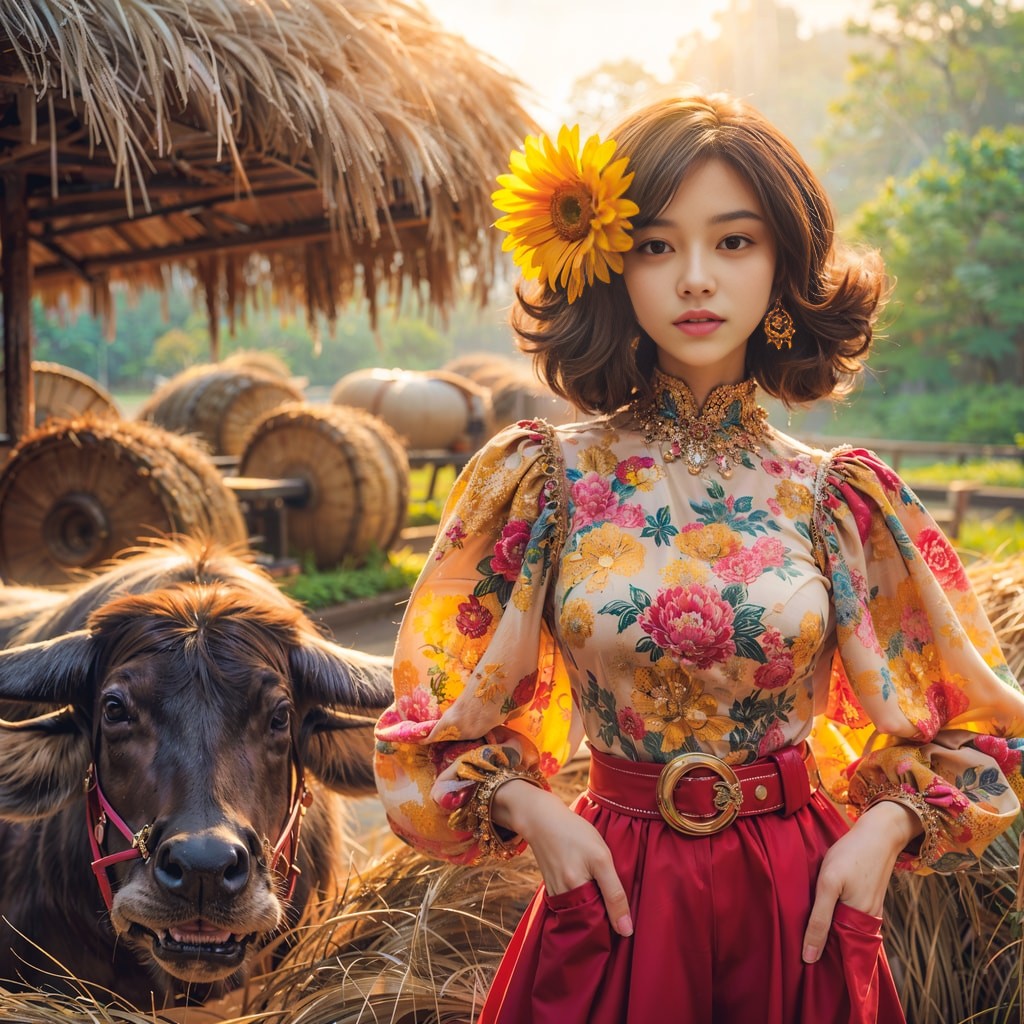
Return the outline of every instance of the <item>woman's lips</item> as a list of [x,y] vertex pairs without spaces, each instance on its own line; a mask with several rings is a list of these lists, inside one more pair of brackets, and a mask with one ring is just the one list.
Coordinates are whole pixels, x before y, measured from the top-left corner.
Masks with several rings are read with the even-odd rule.
[[717,318],[685,318],[673,322],[675,326],[683,333],[689,336],[698,337],[706,336],[714,332],[724,321]]

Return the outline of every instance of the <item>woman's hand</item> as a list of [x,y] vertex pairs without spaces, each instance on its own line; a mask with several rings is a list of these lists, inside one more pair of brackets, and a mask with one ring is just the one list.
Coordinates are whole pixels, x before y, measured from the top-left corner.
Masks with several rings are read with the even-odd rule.
[[520,780],[512,780],[498,788],[494,795],[491,808],[493,820],[523,837],[531,846],[548,893],[557,895],[593,879],[600,889],[607,914],[614,930],[626,937],[633,933],[627,898],[606,843],[593,826],[568,808],[558,796]]
[[922,829],[919,817],[910,809],[894,801],[883,801],[874,805],[862,814],[847,833],[837,840],[824,857],[817,881],[815,899],[803,942],[803,960],[809,964],[817,961],[827,938],[835,906],[840,901],[875,917],[882,915],[886,891],[898,854]]

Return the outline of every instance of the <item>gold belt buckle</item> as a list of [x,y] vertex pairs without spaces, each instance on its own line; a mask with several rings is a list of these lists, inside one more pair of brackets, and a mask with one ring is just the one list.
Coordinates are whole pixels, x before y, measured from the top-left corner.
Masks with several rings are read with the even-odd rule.
[[[738,815],[743,798],[739,779],[730,765],[716,756],[699,752],[691,752],[679,755],[665,765],[658,779],[657,790],[658,809],[664,820],[674,829],[685,834],[699,836],[717,833],[732,823]],[[674,802],[674,791],[681,777],[700,767],[708,768],[720,776],[721,781],[714,783],[714,804],[720,813],[714,817],[705,821],[688,818],[679,811]]]

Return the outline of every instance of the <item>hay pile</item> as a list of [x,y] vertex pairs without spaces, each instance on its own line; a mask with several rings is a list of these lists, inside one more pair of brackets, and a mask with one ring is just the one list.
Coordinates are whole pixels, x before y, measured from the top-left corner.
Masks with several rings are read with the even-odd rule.
[[[365,847],[383,843],[386,851],[352,870],[345,890],[333,905],[320,908],[287,939],[292,943],[276,970],[260,975],[228,1003],[174,1016],[98,1007],[87,1000],[0,993],[0,1019],[49,1024],[89,1019],[101,1024],[151,1024],[155,1021],[291,1024],[466,1024],[474,1020],[504,947],[540,878],[531,857],[470,868],[453,867],[430,861],[371,830],[361,837]],[[980,869],[967,876],[933,876],[894,880],[887,902],[886,943],[910,1024],[949,1024],[969,1020],[991,1024],[1021,1020],[1021,916],[1016,907],[1018,824],[989,847]],[[975,565],[969,572],[1018,674],[1024,661],[1024,556],[1000,563]],[[559,778],[560,793],[569,800],[585,784],[585,761],[575,760]]]
[[995,562],[980,560],[967,567],[967,574],[994,627],[1012,672],[1018,680],[1024,682],[1024,554],[1019,554],[1006,560]]

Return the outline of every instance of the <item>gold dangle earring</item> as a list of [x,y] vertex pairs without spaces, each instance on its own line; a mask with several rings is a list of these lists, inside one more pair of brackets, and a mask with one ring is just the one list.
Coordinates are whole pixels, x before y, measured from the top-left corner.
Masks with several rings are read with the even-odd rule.
[[763,328],[767,341],[780,351],[784,347],[792,348],[792,340],[795,333],[794,319],[782,305],[780,296],[768,311],[763,321]]

